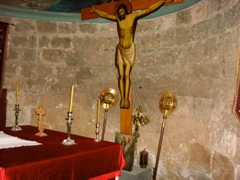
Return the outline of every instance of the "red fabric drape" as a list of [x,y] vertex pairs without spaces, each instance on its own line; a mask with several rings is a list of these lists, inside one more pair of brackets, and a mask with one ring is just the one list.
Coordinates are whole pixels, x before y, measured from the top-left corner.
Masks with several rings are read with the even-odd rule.
[[121,170],[125,164],[121,146],[120,144],[104,141],[100,142],[96,142],[91,138],[84,137],[73,135],[70,137],[78,144],[67,146],[60,143],[66,138],[68,134],[50,130],[45,130],[43,131],[49,135],[45,137],[39,137],[34,134],[38,132],[37,127],[27,126],[22,126],[23,130],[15,132],[10,130],[10,128],[5,128],[4,132],[7,134],[28,140],[33,140],[42,143],[42,145],[34,146],[27,146],[15,148],[1,149],[0,152],[0,177],[4,180],[21,179],[28,180],[53,180],[51,179],[60,180],[89,180],[87,179],[96,180],[106,180],[121,175]]

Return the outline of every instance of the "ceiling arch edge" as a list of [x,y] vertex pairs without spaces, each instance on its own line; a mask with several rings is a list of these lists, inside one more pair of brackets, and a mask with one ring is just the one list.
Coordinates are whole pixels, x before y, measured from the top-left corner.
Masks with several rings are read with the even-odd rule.
[[[95,22],[102,23],[111,22],[102,18],[91,19],[82,21],[81,18],[81,14],[79,13],[74,13],[56,12],[42,11],[36,10],[32,10],[20,8],[12,7],[4,5],[0,5],[0,16],[12,17],[17,18],[29,19],[40,20],[54,21],[69,22]],[[164,6],[162,7],[157,11],[142,19],[149,19],[157,17],[176,12],[180,11],[189,7],[201,1],[202,0],[183,0],[183,3],[171,5],[172,6]]]

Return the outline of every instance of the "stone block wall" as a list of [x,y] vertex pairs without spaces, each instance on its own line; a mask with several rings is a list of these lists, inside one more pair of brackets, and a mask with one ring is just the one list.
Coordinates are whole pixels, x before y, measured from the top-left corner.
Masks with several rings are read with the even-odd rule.
[[[133,102],[133,109],[140,105],[144,110],[143,115],[149,117],[151,123],[140,128],[140,137],[138,141],[138,152],[145,148],[149,153],[149,165],[154,167],[161,127],[162,117],[159,108],[159,101],[163,93],[171,90],[178,98],[178,108],[167,118],[160,159],[157,180],[189,179],[237,180],[239,176],[240,149],[239,144],[239,127],[232,113],[233,100],[236,88],[236,67],[238,63],[239,5],[238,0],[203,0],[193,6],[179,12],[148,20],[140,20],[136,31],[135,40],[137,51],[136,61],[132,72]],[[81,23],[57,22],[0,17],[1,21],[15,24],[11,28],[9,50],[9,55],[6,63],[5,86],[8,91],[7,100],[7,126],[12,126],[14,122],[15,84],[19,82],[20,108],[19,125],[28,124],[37,126],[36,108],[41,103],[47,112],[45,119],[45,128],[66,132],[66,118],[68,109],[71,85],[75,84],[75,90],[73,102],[73,122],[72,133],[94,138],[95,130],[97,99],[102,91],[108,88],[118,89],[117,81],[118,75],[114,63],[115,51],[118,41],[116,23]],[[109,109],[105,140],[114,141],[115,133],[119,131],[120,122],[119,121],[120,114],[119,104]],[[103,109],[100,116],[103,121]]]

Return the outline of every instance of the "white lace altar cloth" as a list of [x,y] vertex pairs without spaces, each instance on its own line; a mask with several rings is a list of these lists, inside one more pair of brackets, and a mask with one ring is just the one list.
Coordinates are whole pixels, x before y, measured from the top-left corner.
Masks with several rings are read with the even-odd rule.
[[40,145],[42,144],[35,141],[32,141],[21,139],[17,137],[11,136],[7,134],[6,134],[2,131],[0,131],[0,149],[11,148],[23,146],[31,146]]

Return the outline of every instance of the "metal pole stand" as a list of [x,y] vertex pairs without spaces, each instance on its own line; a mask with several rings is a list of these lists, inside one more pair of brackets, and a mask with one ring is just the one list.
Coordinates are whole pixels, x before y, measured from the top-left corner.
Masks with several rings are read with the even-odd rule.
[[104,114],[104,118],[103,127],[102,138],[100,139],[104,140],[105,132],[106,125],[107,121],[107,116],[108,110],[106,107]]
[[159,141],[157,154],[155,166],[153,174],[153,180],[156,180],[158,166],[160,155],[162,144],[164,132],[165,126],[166,121],[167,117],[165,114],[163,117],[163,120],[161,130],[160,137]]

